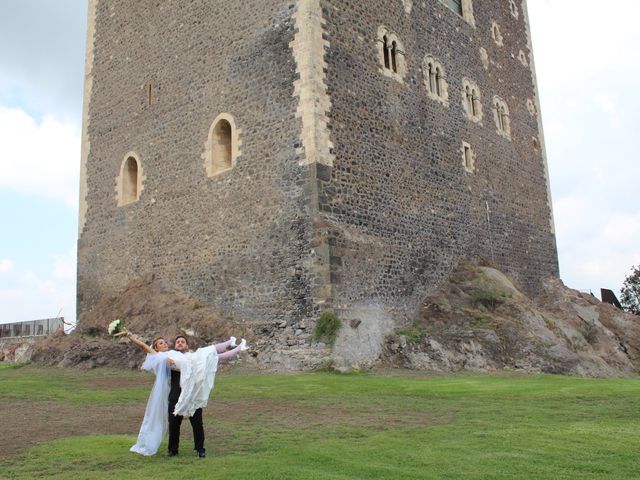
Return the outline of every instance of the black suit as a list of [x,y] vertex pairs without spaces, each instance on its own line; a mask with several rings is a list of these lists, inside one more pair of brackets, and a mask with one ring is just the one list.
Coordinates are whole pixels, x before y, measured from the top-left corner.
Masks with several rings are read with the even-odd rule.
[[[173,412],[178,401],[181,392],[180,383],[180,372],[171,370],[171,386],[169,396],[169,438],[168,451],[177,453],[179,446],[180,429],[183,417],[174,415]],[[193,416],[189,417],[193,432],[194,438],[194,450],[199,452],[204,450],[204,432],[202,418],[202,409],[200,408],[195,411]]]

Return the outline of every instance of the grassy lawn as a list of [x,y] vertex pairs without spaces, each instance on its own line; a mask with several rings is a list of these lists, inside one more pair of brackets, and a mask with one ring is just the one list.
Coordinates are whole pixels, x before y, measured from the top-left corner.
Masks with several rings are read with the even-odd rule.
[[3,421],[0,455],[0,478],[19,479],[256,479],[326,480],[337,479],[640,479],[640,379],[593,380],[553,376],[425,376],[402,374],[313,374],[253,376],[221,373],[205,415],[207,458],[200,461],[192,455],[190,425],[184,422],[180,457],[167,458],[164,443],[157,457],[143,458],[127,451],[135,440],[153,378],[148,373],[95,370],[87,372],[30,367],[14,368],[0,366],[0,411]]

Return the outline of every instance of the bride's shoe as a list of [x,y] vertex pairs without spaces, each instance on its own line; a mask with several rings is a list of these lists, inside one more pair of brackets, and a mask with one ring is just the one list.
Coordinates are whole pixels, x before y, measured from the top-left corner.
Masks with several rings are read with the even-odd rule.
[[237,346],[236,340],[237,340],[235,336],[231,336],[230,339],[230,346],[234,348]]
[[247,341],[243,338],[240,343],[239,346],[240,351],[244,351],[248,350]]

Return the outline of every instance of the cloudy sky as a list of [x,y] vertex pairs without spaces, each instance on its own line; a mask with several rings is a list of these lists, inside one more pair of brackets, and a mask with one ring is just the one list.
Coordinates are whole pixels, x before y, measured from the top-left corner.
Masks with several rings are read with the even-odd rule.
[[[562,280],[570,287],[598,293],[601,286],[618,291],[631,266],[640,264],[640,211],[636,197],[640,168],[635,140],[640,124],[640,32],[635,23],[640,14],[640,1],[619,0],[614,8],[605,8],[600,0],[528,0],[549,164]],[[77,234],[79,162],[87,0],[0,0],[0,215],[2,231],[0,238],[0,323],[50,317],[61,311],[66,318],[75,320],[75,246]]]

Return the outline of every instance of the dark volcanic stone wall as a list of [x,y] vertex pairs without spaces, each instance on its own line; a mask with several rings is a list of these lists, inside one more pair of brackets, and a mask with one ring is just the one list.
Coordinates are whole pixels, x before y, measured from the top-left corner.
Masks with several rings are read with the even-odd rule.
[[[507,0],[473,0],[475,28],[438,0],[414,1],[408,14],[401,0],[320,0],[324,24],[326,68],[309,69],[305,86],[297,70],[305,59],[319,60],[320,22],[312,0],[155,0],[98,0],[97,5],[87,129],[86,215],[78,243],[78,314],[88,310],[101,296],[115,294],[134,278],[151,273],[209,305],[240,319],[310,319],[325,305],[358,311],[358,307],[390,308],[394,321],[412,317],[422,296],[435,290],[462,259],[485,259],[511,276],[520,288],[533,295],[544,277],[558,275],[555,241],[551,225],[543,153],[532,140],[539,137],[538,118],[527,110],[527,99],[536,100],[524,12],[514,19]],[[222,112],[232,115],[239,130],[240,153],[233,170],[208,178],[202,157],[212,121]],[[405,50],[407,72],[402,82],[382,74],[376,41],[381,25],[396,33]],[[115,182],[128,152],[137,153],[145,178],[139,201],[118,208]],[[447,70],[448,106],[428,97],[421,68],[427,53],[439,60]],[[304,165],[303,138],[323,139],[325,119],[330,130],[332,165]],[[473,80],[480,87],[483,116],[481,124],[468,120],[463,112],[462,78]],[[506,101],[510,111],[511,140],[497,134],[491,108],[494,94]],[[296,6],[304,5],[309,16],[300,22],[314,34],[294,42]],[[476,157],[474,174],[463,170],[462,141],[470,143]],[[499,24],[504,44],[498,47],[490,35],[493,21]],[[313,119],[304,132],[301,111]],[[387,321],[386,315],[370,315],[371,323]],[[146,85],[152,83],[152,105],[148,105]],[[527,66],[518,59],[520,49],[527,54]],[[324,85],[331,104],[325,112]],[[319,140],[310,147],[330,149]],[[484,65],[480,48],[489,54]],[[299,101],[300,87],[307,96]]]
[[[329,119],[336,160],[319,184],[320,211],[329,225],[334,306],[347,308],[354,304],[380,304],[392,307],[395,318],[411,316],[423,294],[434,291],[460,259],[486,259],[511,276],[522,289],[535,294],[542,278],[558,275],[556,247],[550,220],[543,152],[533,146],[533,137],[539,135],[537,119],[527,111],[527,98],[536,99],[532,70],[517,59],[520,49],[526,53],[530,65],[524,14],[518,1],[519,18],[512,17],[507,0],[474,0],[475,29],[438,0],[417,1],[408,15],[401,1],[375,0],[321,0],[329,45],[326,55],[328,88],[332,103]],[[378,27],[383,26],[397,34],[405,49],[407,72],[403,83],[382,74],[376,46]],[[448,86],[449,107],[427,97],[421,67],[424,55],[431,54],[445,66]],[[484,117],[480,125],[465,118],[462,102],[462,77],[470,78],[480,87]],[[511,126],[511,141],[497,134],[492,111],[492,96],[499,95],[509,106]],[[470,174],[462,168],[462,141],[470,143],[476,155],[476,173]],[[498,47],[490,35],[493,20],[499,24],[505,45]],[[489,66],[485,70],[480,53],[481,46],[488,52]]]
[[[92,93],[89,110],[86,222],[78,240],[78,314],[90,308],[100,296],[118,291],[136,276],[153,273],[202,301],[244,319],[304,316],[313,308],[301,260],[308,252],[307,198],[303,193],[307,169],[300,168],[295,154],[300,128],[293,91],[296,69],[289,45],[295,33],[293,22],[294,3],[280,0],[246,0],[240,1],[100,0],[97,5]],[[209,179],[202,156],[212,121],[223,111],[232,115],[240,132],[241,152],[234,169]],[[146,178],[140,201],[118,208],[115,184],[126,153],[137,152]],[[153,103],[147,106],[146,83],[153,82]]]

